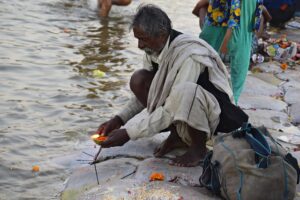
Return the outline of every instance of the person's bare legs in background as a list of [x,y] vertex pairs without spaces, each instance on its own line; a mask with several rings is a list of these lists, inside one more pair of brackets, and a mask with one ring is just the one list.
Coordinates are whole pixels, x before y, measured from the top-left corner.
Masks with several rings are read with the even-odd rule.
[[98,15],[102,17],[107,17],[109,13],[112,6],[112,5],[125,6],[129,5],[131,2],[131,0],[98,0]]

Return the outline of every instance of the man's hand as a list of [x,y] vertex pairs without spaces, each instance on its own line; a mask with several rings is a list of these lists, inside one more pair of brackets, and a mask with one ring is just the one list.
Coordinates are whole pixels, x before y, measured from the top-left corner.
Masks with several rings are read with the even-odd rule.
[[115,117],[106,122],[105,122],[99,126],[99,127],[96,133],[100,134],[104,134],[106,136],[112,131],[116,129],[119,129],[123,124],[123,123],[122,119],[118,116],[116,115]]
[[107,148],[117,146],[121,146],[130,140],[129,136],[126,130],[127,129],[116,129],[118,130],[113,130],[112,132],[108,134],[108,138],[103,142],[102,141],[101,145],[103,148]]

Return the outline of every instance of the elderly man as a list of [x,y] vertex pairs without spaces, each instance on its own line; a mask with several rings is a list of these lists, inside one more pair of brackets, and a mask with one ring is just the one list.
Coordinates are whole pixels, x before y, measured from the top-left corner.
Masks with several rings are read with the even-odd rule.
[[[108,139],[101,144],[104,148],[123,145],[130,140],[135,140],[142,137],[148,137],[167,129],[171,132],[169,136],[154,152],[154,156],[161,157],[182,143],[188,146],[187,152],[173,160],[171,164],[179,166],[197,166],[206,153],[206,139],[219,131],[227,132],[239,127],[243,121],[247,121],[248,116],[232,104],[232,93],[225,67],[218,55],[207,43],[199,39],[183,34],[172,29],[171,22],[166,13],[154,5],[145,5],[139,8],[132,22],[133,33],[138,42],[138,47],[145,51],[144,68],[135,72],[132,76],[130,82],[130,87],[134,95],[125,108],[114,117],[100,126],[97,132],[108,135]],[[138,122],[129,125],[125,124],[131,118],[147,107],[147,115],[140,117]],[[120,129],[124,123],[125,127]]]

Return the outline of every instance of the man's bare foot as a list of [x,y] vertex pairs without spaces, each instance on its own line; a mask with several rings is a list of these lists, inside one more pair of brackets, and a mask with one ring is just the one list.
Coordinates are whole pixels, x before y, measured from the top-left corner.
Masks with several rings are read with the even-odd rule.
[[173,128],[170,128],[171,132],[167,139],[157,147],[154,151],[154,156],[157,157],[161,157],[163,156],[171,151],[176,148],[185,147],[186,145],[181,139],[178,135],[176,131],[175,127],[171,127]]
[[207,137],[205,132],[197,130],[189,126],[188,127],[188,134],[190,135],[191,139],[192,142],[187,151],[187,152],[180,156],[179,156],[172,160],[171,165],[172,165],[183,167],[193,167],[199,165],[205,156],[207,150],[206,147],[206,139]]
[[200,148],[196,146],[195,147],[191,146],[190,146],[186,153],[182,155],[177,157],[170,162],[170,166],[171,165],[182,167],[192,167],[197,166],[202,162],[204,158],[206,153],[206,149]]

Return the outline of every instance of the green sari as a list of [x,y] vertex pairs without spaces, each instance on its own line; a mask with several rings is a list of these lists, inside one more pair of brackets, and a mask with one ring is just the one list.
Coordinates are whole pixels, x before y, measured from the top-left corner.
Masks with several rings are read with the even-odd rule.
[[[238,100],[243,89],[247,74],[250,62],[251,46],[253,33],[253,29],[255,21],[255,14],[257,7],[257,0],[243,0],[240,6],[241,11],[240,20],[239,26],[233,27],[232,34],[227,46],[228,50],[228,54],[230,59],[230,68],[231,80],[234,98],[237,105]],[[206,23],[199,37],[207,42],[218,52],[221,46],[226,32],[228,27],[208,25]]]

